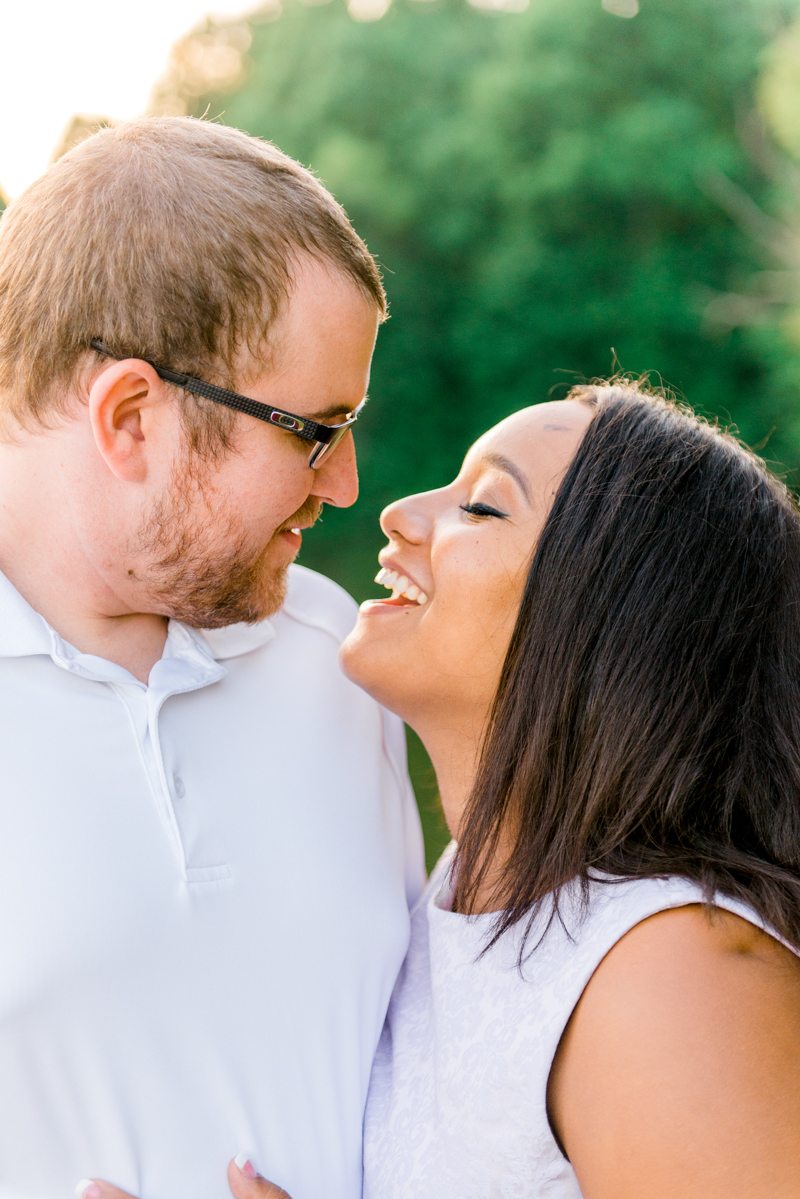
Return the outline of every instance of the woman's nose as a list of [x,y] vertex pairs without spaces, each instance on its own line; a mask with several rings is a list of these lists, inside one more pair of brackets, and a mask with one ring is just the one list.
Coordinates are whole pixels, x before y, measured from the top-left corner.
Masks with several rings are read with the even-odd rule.
[[400,538],[411,544],[421,544],[430,536],[432,525],[432,515],[429,501],[432,493],[422,493],[397,500],[385,508],[381,514],[380,523],[383,532],[390,540]]

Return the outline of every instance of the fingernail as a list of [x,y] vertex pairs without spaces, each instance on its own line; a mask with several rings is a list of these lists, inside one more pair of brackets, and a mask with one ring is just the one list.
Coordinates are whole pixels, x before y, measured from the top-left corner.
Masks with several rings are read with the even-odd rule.
[[96,1183],[89,1179],[83,1179],[79,1181],[74,1190],[77,1199],[100,1199],[100,1189]]
[[[234,1160],[236,1165],[244,1176],[250,1179],[257,1178],[256,1172],[246,1153],[240,1152]],[[98,1196],[86,1196],[86,1199],[98,1199]],[[82,1195],[79,1199],[85,1199]]]

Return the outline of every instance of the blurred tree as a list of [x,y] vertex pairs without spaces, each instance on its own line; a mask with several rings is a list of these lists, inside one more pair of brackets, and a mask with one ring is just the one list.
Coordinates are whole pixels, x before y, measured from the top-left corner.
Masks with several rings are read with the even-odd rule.
[[778,144],[796,160],[800,160],[800,15],[774,39],[768,50],[758,85],[759,105]]
[[[798,355],[776,322],[714,321],[713,296],[738,292],[766,263],[766,252],[719,201],[708,179],[727,179],[758,205],[770,204],[771,181],[754,163],[738,134],[742,116],[753,108],[761,57],[799,9],[793,0],[642,0],[641,8],[630,0],[535,0],[521,13],[523,1],[396,0],[380,20],[354,20],[341,0],[273,2],[245,24],[207,24],[177,47],[171,70],[155,96],[157,109],[209,114],[271,140],[316,170],[340,200],[384,266],[393,315],[379,337],[371,389],[374,401],[358,428],[363,500],[353,511],[328,513],[302,558],[340,580],[360,598],[368,593],[380,539],[375,522],[379,508],[396,495],[439,485],[453,476],[469,443],[488,426],[520,406],[563,393],[573,380],[612,372],[616,360],[626,372],[656,371],[697,407],[735,422],[751,445],[771,436],[768,454],[793,469],[800,466]],[[383,14],[387,0],[351,0],[350,12],[363,18]]]
[[789,433],[798,396],[773,382],[790,352],[777,331],[720,328],[703,321],[707,295],[731,290],[762,262],[759,248],[701,186],[704,173],[723,172],[764,203],[770,184],[753,166],[737,135],[737,114],[751,107],[761,55],[798,7],[786,0],[658,0],[627,21],[604,10],[598,0],[537,0],[521,14],[476,9],[460,0],[398,0],[380,21],[354,21],[340,0],[314,6],[292,0],[241,23],[206,24],[177,47],[172,67],[155,100],[161,110],[207,112],[273,141],[316,170],[343,203],[385,268],[393,316],[379,338],[372,383],[373,405],[358,428],[363,501],[352,513],[329,515],[314,548],[316,559],[363,594],[377,541],[374,519],[381,504],[401,492],[440,484],[453,474],[468,443],[487,426],[519,406],[562,392],[572,379],[610,372],[615,354],[626,372],[656,371],[700,408],[735,420],[747,441],[758,443],[776,426],[769,453],[794,468],[800,461],[800,445]]

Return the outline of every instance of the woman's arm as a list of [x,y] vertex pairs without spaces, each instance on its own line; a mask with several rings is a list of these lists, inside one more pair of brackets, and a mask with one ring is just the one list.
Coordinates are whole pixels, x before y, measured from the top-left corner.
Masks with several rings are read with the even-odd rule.
[[693,906],[660,913],[637,926],[612,949],[591,979],[564,1034],[551,1074],[548,1104],[552,1125],[573,1166],[585,1199],[796,1199],[800,1194],[800,962],[790,951],[746,921],[724,911]]

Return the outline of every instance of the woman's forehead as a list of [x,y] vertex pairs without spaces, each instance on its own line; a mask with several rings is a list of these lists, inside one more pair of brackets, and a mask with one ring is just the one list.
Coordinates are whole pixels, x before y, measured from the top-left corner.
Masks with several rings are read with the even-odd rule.
[[474,445],[467,456],[476,466],[485,454],[501,453],[512,460],[529,477],[535,476],[543,469],[547,470],[556,467],[563,470],[575,452],[593,416],[593,410],[577,400],[547,402],[519,410],[486,432]]

